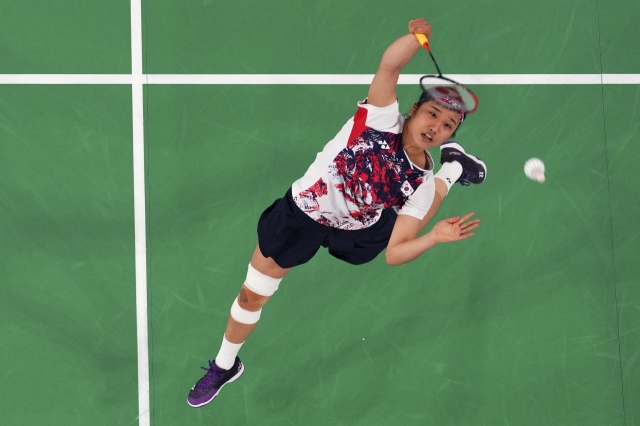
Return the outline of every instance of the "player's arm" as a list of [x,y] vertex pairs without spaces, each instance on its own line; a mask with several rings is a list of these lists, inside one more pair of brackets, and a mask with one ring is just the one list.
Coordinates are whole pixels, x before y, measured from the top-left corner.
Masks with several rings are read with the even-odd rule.
[[469,213],[462,217],[457,216],[439,221],[428,233],[418,237],[418,234],[421,228],[421,220],[409,215],[403,214],[399,214],[394,226],[390,240],[385,253],[386,260],[389,265],[394,266],[410,262],[439,243],[458,241],[468,238],[474,235],[471,231],[479,226],[479,219],[466,222],[475,213]]
[[431,219],[435,216],[448,192],[448,187],[441,178],[434,178],[435,186],[435,191],[433,200],[429,209],[427,213],[424,217],[420,222],[419,230],[418,233],[420,233]]
[[409,27],[410,34],[401,37],[392,43],[386,50],[383,55],[378,69],[369,88],[367,104],[368,103],[378,107],[384,107],[390,105],[396,101],[396,88],[399,76],[402,69],[411,59],[421,47],[414,34],[419,33],[425,34],[430,41],[431,37],[431,26],[423,19],[417,19],[410,22]]

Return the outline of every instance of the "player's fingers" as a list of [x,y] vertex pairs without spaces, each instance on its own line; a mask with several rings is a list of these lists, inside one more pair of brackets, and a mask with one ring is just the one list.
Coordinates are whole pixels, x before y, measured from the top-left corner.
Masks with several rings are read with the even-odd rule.
[[456,223],[460,221],[460,217],[459,216],[456,216],[446,219],[446,222],[450,224],[452,224]]
[[466,227],[461,230],[461,233],[467,233],[472,230],[477,228],[480,225],[477,223],[474,224]]
[[475,214],[474,212],[470,212],[461,218],[459,222],[462,223],[464,222]]
[[431,42],[432,36],[431,26],[427,24],[428,25],[422,25],[418,26],[414,32],[414,34],[419,33],[419,34],[423,34],[428,38],[426,39]]
[[469,222],[463,223],[460,224],[461,228],[462,229],[466,229],[471,226],[476,225],[480,223],[480,219],[476,219],[474,220]]
[[424,33],[428,40],[431,40],[432,38],[432,30],[431,25],[427,23],[427,25]]
[[425,20],[420,18],[409,21],[409,32],[415,34],[419,34],[417,33],[424,34],[430,40],[431,34],[431,27],[429,23]]

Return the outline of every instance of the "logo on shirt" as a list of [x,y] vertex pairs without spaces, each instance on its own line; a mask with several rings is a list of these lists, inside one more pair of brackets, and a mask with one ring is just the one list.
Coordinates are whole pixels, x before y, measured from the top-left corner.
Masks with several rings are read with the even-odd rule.
[[381,149],[385,149],[386,150],[390,149],[390,148],[386,140],[382,139],[379,139],[375,141],[380,145]]
[[404,181],[404,182],[401,187],[401,191],[405,196],[409,197],[414,191],[414,190],[411,186],[408,181]]

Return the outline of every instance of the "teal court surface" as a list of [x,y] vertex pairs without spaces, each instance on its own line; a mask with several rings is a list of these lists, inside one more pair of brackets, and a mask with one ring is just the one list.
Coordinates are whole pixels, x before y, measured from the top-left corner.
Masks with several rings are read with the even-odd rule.
[[[640,426],[640,194],[638,172],[640,124],[640,4],[628,0],[511,2],[500,0],[427,3],[414,1],[170,2],[0,0],[0,412],[2,425],[511,425]],[[382,256],[362,267],[342,263],[323,252],[289,274],[263,312],[260,326],[240,351],[246,373],[208,406],[195,410],[186,404],[187,393],[217,352],[231,303],[238,291],[257,240],[255,223],[262,212],[305,172],[314,157],[354,113],[386,46],[405,33],[408,20],[424,16],[433,26],[432,49],[444,74],[455,75],[477,92],[481,106],[459,130],[456,140],[488,164],[487,181],[478,187],[454,186],[434,221],[473,210],[483,223],[471,240],[436,247],[408,265],[388,267]],[[412,76],[435,72],[427,53],[421,50],[407,67],[397,95],[405,112],[420,94]],[[547,181],[542,185],[525,178],[522,167],[528,158],[540,157],[547,166]]]

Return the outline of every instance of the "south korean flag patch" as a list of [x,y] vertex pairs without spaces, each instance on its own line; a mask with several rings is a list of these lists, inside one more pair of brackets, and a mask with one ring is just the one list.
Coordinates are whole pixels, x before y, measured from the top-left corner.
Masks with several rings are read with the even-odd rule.
[[407,197],[409,197],[414,191],[414,190],[411,186],[408,181],[406,181],[402,184],[401,188],[401,192]]

